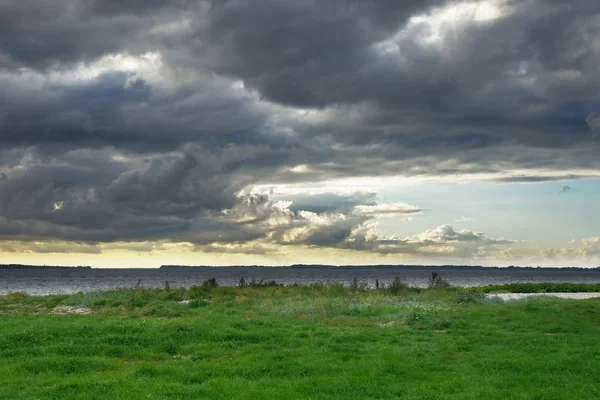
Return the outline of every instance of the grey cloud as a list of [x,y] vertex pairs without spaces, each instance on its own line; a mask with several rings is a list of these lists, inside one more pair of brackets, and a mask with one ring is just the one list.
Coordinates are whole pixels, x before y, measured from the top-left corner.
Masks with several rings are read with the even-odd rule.
[[568,175],[558,176],[536,175],[526,175],[505,177],[493,178],[492,180],[496,182],[509,183],[530,183],[547,182],[568,180],[583,179],[589,177],[584,175],[574,175],[570,174]]
[[[223,169],[224,154],[210,156],[197,152],[154,157],[147,163],[132,160],[130,165],[119,165],[111,162],[92,168],[83,168],[75,162],[71,165],[37,164],[12,173],[10,178],[0,182],[0,236],[34,240],[38,238],[89,241],[123,241],[153,239],[187,240],[185,236],[197,229],[196,219],[206,213],[216,212],[235,205],[237,201],[235,193],[247,185],[243,179],[232,180]],[[217,235],[219,227],[208,230],[205,225],[202,229]],[[235,228],[229,227],[225,230],[236,232]]]
[[590,113],[586,118],[586,122],[588,126],[591,130],[599,129],[600,127],[600,114],[596,113]]
[[44,253],[69,253],[92,254],[101,254],[102,252],[100,247],[96,244],[85,244],[74,242],[38,242],[34,243],[28,242],[10,242],[6,241],[0,244],[0,251],[5,252],[19,252]]
[[203,210],[220,210],[233,207],[236,201],[235,193],[243,187],[234,187],[218,159],[207,154],[198,156],[187,154],[182,156],[169,159],[162,158],[151,161],[147,168],[141,171],[129,171],[125,172],[112,182],[108,188],[109,195],[118,207],[126,207],[136,213],[169,216],[184,216],[190,218],[196,215]]

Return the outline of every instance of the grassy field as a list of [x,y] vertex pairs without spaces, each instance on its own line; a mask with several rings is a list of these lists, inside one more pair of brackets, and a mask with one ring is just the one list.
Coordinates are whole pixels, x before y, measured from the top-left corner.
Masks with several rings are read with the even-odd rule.
[[18,293],[0,297],[0,399],[377,399],[600,399],[600,300],[573,301],[541,298],[505,303],[485,299],[480,290],[467,292],[453,288],[411,289],[399,283],[388,288],[368,289],[358,283],[349,288],[322,285],[287,287],[271,284],[245,284],[240,287],[216,287],[210,282],[199,288],[134,289],[71,295],[33,297]]

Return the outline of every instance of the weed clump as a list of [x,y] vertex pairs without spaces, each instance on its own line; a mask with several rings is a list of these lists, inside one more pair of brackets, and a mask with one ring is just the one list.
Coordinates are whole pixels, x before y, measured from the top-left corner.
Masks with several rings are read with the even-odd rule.
[[350,289],[352,292],[363,291],[367,289],[368,288],[368,284],[364,282],[359,281],[356,277],[354,277],[351,284],[350,285]]
[[458,291],[456,294],[456,302],[460,304],[475,304],[483,302],[485,299],[485,295],[480,292],[469,290],[465,291]]
[[388,293],[392,295],[398,296],[401,295],[405,295],[409,293],[410,289],[407,283],[403,282],[399,277],[395,277],[391,284],[386,288],[385,288]]

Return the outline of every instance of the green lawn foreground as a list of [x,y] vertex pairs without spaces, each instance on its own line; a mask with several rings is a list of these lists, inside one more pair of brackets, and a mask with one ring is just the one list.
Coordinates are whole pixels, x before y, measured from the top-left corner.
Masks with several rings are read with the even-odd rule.
[[[537,298],[507,303],[485,299],[480,293],[447,288],[427,290],[410,289],[403,286],[378,290],[357,286],[321,285],[286,287],[275,285],[246,285],[242,287],[213,287],[210,283],[189,289],[133,289],[72,295],[33,297],[18,293],[0,297],[0,399],[405,399],[600,399],[600,300],[565,300]],[[89,311],[90,315],[56,314],[52,312]]]

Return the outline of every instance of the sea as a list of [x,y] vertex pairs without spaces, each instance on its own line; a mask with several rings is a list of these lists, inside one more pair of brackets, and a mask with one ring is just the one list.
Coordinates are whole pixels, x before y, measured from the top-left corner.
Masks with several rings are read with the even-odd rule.
[[350,286],[355,280],[374,288],[377,281],[381,284],[388,284],[398,277],[411,286],[426,287],[430,276],[434,271],[452,285],[464,287],[514,283],[600,283],[600,268],[536,268],[512,267],[433,266],[309,266],[300,265],[283,267],[245,266],[213,267],[199,267],[165,266],[158,268],[101,269],[85,267],[42,267],[20,266],[0,266],[0,294],[7,294],[11,292],[26,292],[33,295],[66,294],[132,287],[162,288],[167,284],[171,287],[188,287],[202,284],[206,279],[215,278],[220,285],[233,286],[238,284],[242,278],[247,282],[269,282],[274,281],[285,285],[323,283],[337,283]]

